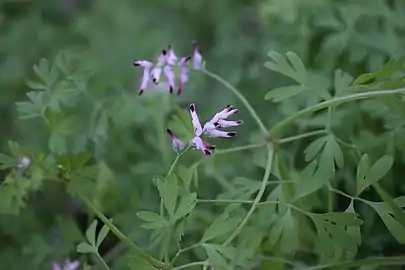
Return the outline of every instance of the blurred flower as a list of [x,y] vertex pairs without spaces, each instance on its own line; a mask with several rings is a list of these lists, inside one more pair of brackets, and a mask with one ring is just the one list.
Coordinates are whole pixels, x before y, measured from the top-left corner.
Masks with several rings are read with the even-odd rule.
[[172,140],[172,143],[173,147],[176,151],[180,151],[184,149],[185,145],[181,140],[176,137],[170,129],[167,129],[167,132]]
[[196,41],[195,41],[192,43],[193,47],[193,68],[197,70],[201,69],[202,67],[203,59],[201,54],[200,53],[198,45]]
[[24,156],[20,158],[18,162],[17,166],[19,169],[26,170],[30,165],[32,161],[31,160],[31,159],[25,156]]
[[52,266],[52,270],[77,270],[80,264],[80,262],[76,260],[77,261],[74,261],[66,260],[64,264],[58,264],[57,262],[53,262]]
[[172,45],[169,45],[167,49],[162,51],[162,53],[158,56],[156,64],[153,63],[146,60],[135,60],[133,63],[134,66],[143,68],[143,73],[139,89],[139,95],[143,94],[147,87],[150,79],[151,79],[154,84],[159,84],[162,72],[166,78],[169,86],[169,92],[172,93],[176,87],[175,84],[176,78],[176,74],[173,67],[179,67],[179,84],[177,88],[177,94],[180,95],[181,94],[185,84],[188,80],[189,76],[189,69],[188,64],[190,59],[192,59],[194,69],[197,70],[201,69],[203,60],[202,56],[199,51],[197,43],[193,41],[193,53],[192,57],[190,56],[181,57],[179,61],[175,53]]

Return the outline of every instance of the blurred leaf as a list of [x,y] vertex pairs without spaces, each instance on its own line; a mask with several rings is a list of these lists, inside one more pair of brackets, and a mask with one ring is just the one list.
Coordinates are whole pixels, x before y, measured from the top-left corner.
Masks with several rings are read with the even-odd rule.
[[184,217],[190,213],[195,207],[197,202],[197,193],[188,193],[186,194],[180,198],[180,202],[178,207],[174,215],[174,221],[176,221]]
[[91,246],[96,247],[96,237],[95,239],[97,224],[98,223],[96,219],[95,219],[86,231],[86,238],[91,245]]
[[383,67],[383,68],[377,71],[370,73],[363,74],[356,78],[353,83],[357,85],[366,83],[373,79],[379,79],[388,77],[393,75],[401,70],[403,70],[405,65],[405,56],[401,56],[403,57],[395,57],[390,59]]
[[31,101],[32,102],[16,102],[17,109],[20,115],[20,119],[28,119],[42,116],[42,112],[44,107],[45,107],[44,100],[44,96],[42,92],[31,92],[27,93],[27,95]]
[[365,153],[361,159],[358,166],[357,179],[357,195],[361,194],[366,188],[382,179],[388,172],[391,168],[393,164],[393,158],[386,155],[380,158],[373,164],[369,170],[367,170],[368,157]]
[[319,153],[326,142],[328,137],[326,136],[324,137],[318,138],[308,145],[304,151],[305,157],[305,161],[309,161],[315,158],[315,156]]
[[60,135],[56,133],[52,133],[50,138],[49,141],[49,147],[50,151],[57,155],[60,155],[66,153],[66,140]]
[[280,247],[281,247],[283,251],[288,252],[294,251],[297,247],[298,243],[297,232],[296,234],[297,229],[294,218],[291,214],[290,208],[288,208],[284,215],[277,220],[274,226],[270,229],[269,241],[270,247],[274,247],[278,242]]
[[350,74],[346,73],[339,69],[338,69],[336,70],[335,71],[334,78],[334,82],[335,94],[338,95],[342,94],[348,91],[350,86],[350,85],[353,80],[353,78]]
[[5,169],[15,167],[17,164],[16,159],[5,154],[1,153],[0,154],[0,170],[4,170]]
[[[108,233],[110,230],[110,228],[106,225],[104,224],[97,237],[96,246],[98,248],[106,237]],[[113,219],[109,219],[110,222],[113,222]]]
[[[348,258],[345,259],[354,259],[357,254],[358,247],[360,247],[362,242],[360,227],[361,226],[348,226],[346,227],[345,228],[346,232],[355,240],[356,244],[357,245],[353,247],[353,250],[347,250]],[[346,210],[345,209],[345,213],[348,213],[355,214],[354,205],[354,201],[352,200],[350,204]],[[357,225],[361,225],[360,223]]]
[[214,221],[208,228],[205,232],[201,240],[201,242],[206,242],[219,236],[221,236],[230,232],[234,230],[237,226],[239,224],[240,218],[236,217],[232,217],[229,212],[225,212],[222,214],[216,219]]
[[[373,208],[380,217],[390,232],[400,244],[405,244],[405,227],[399,222],[399,218],[395,212],[391,208],[389,204],[385,202],[378,202],[364,201]],[[405,207],[405,196],[394,199],[394,201],[401,207]]]
[[210,264],[214,267],[213,268],[221,270],[229,269],[229,266],[226,260],[223,255],[220,254],[216,246],[208,244],[204,244],[203,246],[205,249],[207,253]]
[[77,247],[77,252],[82,253],[97,253],[96,249],[92,246],[87,243],[84,242],[80,243]]
[[291,52],[286,53],[287,58],[275,51],[270,51],[268,54],[269,57],[272,58],[273,62],[265,62],[264,66],[272,70],[280,73],[293,79],[299,83],[303,85],[307,83],[307,72],[301,60],[295,53]]
[[283,101],[292,97],[300,93],[300,92],[304,90],[304,87],[300,85],[292,85],[290,86],[280,87],[272,90],[267,93],[264,98],[267,100],[271,100],[274,102],[278,102]]
[[173,218],[176,206],[178,193],[178,179],[176,175],[175,174],[171,174],[162,180],[158,179],[157,183],[157,187],[159,191],[159,194],[169,215],[171,219]]
[[148,223],[142,225],[143,228],[148,229],[154,229],[163,228],[169,226],[170,224],[165,218],[155,213],[147,211],[141,211],[137,213],[138,218],[142,219],[144,221]]
[[26,83],[28,87],[34,90],[46,90],[47,88],[46,86],[41,83],[40,83],[33,81],[28,80]]

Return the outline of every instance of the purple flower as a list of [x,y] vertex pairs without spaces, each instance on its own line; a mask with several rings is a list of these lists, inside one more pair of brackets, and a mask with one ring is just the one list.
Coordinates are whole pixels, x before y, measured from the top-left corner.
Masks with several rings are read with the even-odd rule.
[[170,129],[167,129],[167,132],[171,139],[172,139],[172,143],[173,147],[176,151],[180,151],[184,149],[185,145],[180,139],[176,137]]
[[203,59],[201,53],[200,53],[198,45],[196,41],[195,41],[192,43],[193,47],[193,68],[196,70],[198,70],[202,68]]
[[53,262],[52,265],[52,270],[77,270],[80,264],[80,262],[78,260],[74,261],[66,260],[64,264],[58,264],[57,262]]
[[193,42],[193,52],[192,56],[181,57],[179,62],[172,45],[170,45],[159,55],[155,64],[146,60],[136,60],[133,62],[134,66],[143,68],[143,73],[139,89],[139,95],[142,95],[145,91],[151,79],[154,84],[158,85],[162,76],[162,72],[167,80],[169,87],[169,92],[173,93],[175,88],[176,74],[173,68],[178,65],[179,69],[179,84],[177,88],[177,94],[180,95],[183,90],[185,85],[189,78],[189,70],[188,63],[191,58],[192,60],[194,69],[198,70],[202,68],[203,59],[196,42]]
[[236,135],[236,132],[227,132],[218,130],[218,128],[234,127],[237,126],[242,125],[244,122],[241,120],[232,121],[224,120],[229,117],[238,113],[238,109],[231,105],[227,105],[224,109],[219,112],[216,113],[213,118],[204,125],[205,134],[206,134],[211,137],[223,137],[227,138],[232,137]]

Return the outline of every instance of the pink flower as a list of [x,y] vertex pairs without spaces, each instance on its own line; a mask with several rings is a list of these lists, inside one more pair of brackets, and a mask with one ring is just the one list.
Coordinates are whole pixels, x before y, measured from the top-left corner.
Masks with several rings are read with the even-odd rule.
[[198,70],[202,68],[203,59],[201,54],[200,53],[198,45],[196,41],[195,41],[192,43],[193,47],[193,68],[196,70]]
[[185,145],[180,139],[176,137],[170,129],[167,129],[167,132],[171,139],[172,139],[172,143],[173,147],[176,151],[180,151],[184,149]]
[[179,62],[172,45],[169,45],[166,50],[162,50],[161,54],[159,55],[155,64],[146,60],[136,60],[133,62],[134,66],[143,68],[143,73],[139,89],[139,95],[142,95],[146,89],[151,79],[154,84],[158,85],[161,79],[162,71],[166,78],[169,86],[169,92],[173,94],[175,87],[176,75],[173,68],[178,65],[180,71],[178,75],[179,79],[179,84],[177,88],[177,94],[180,95],[183,90],[185,85],[189,78],[189,71],[188,62],[192,59],[194,69],[198,70],[202,68],[203,59],[196,42],[193,42],[193,52],[192,57],[190,56],[181,57]]
[[52,270],[77,270],[80,264],[80,262],[78,260],[74,261],[66,260],[64,264],[59,264],[55,262],[53,262],[52,266]]

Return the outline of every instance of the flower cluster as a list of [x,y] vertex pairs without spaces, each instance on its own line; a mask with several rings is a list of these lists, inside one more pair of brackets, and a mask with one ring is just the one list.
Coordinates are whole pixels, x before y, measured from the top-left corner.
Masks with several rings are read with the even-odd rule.
[[137,60],[133,61],[133,65],[143,69],[143,73],[139,89],[139,95],[142,95],[146,89],[151,80],[155,85],[159,84],[162,71],[168,82],[170,94],[171,92],[172,94],[176,87],[175,81],[176,77],[174,70],[175,65],[179,68],[179,80],[177,88],[177,94],[180,95],[189,76],[189,70],[188,63],[192,58],[192,64],[194,69],[197,70],[202,68],[203,59],[196,42],[193,42],[193,56],[183,56],[179,61],[175,54],[173,46],[169,45],[167,49],[162,50],[162,53],[159,55],[155,64],[146,60]]
[[80,262],[76,260],[77,261],[73,261],[67,260],[63,263],[65,264],[59,264],[56,262],[55,261],[52,265],[52,270],[77,270],[80,264]]
[[[201,136],[206,135],[210,137],[219,137],[228,138],[236,136],[236,132],[231,132],[220,130],[222,128],[233,127],[238,126],[243,124],[242,120],[233,121],[225,120],[229,117],[238,113],[238,109],[231,105],[227,105],[224,109],[218,112],[213,116],[211,120],[206,123],[202,126],[200,122],[195,104],[190,104],[189,111],[191,116],[192,124],[194,128],[194,138],[190,142],[195,148],[202,151],[206,155],[211,155],[213,150],[215,150],[215,146],[208,143],[202,140]],[[166,129],[172,141],[173,148],[178,151],[184,150],[185,145],[180,139],[176,137],[170,129]]]

